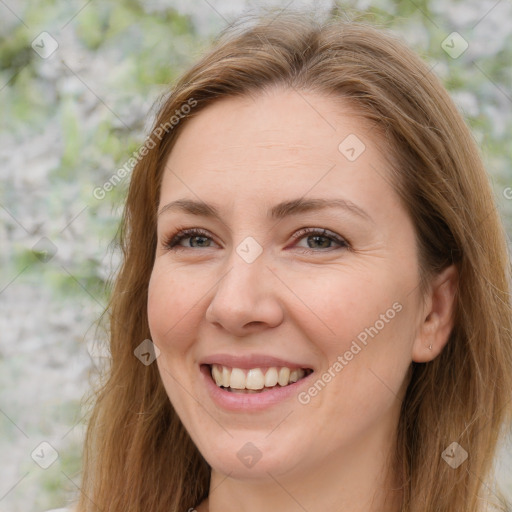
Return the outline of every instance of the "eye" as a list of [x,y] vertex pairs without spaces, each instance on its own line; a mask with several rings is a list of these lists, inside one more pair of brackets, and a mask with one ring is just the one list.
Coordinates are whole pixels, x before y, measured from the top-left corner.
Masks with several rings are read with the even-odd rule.
[[[206,244],[211,238],[210,234],[205,230],[197,228],[190,229],[184,229],[180,231],[175,235],[163,241],[164,248],[170,250],[178,250],[197,247],[208,248],[211,246]],[[180,243],[185,240],[189,240],[188,244],[182,244]]]
[[[296,245],[302,253],[311,253],[326,252],[333,249],[332,243],[337,244],[340,249],[349,249],[350,245],[347,241],[338,235],[326,229],[310,228],[303,228],[291,236],[296,240],[308,240],[308,249]],[[163,240],[162,244],[165,249],[170,250],[177,250],[199,248],[210,248],[212,240],[210,233],[200,228],[193,228],[179,230],[175,235]],[[316,248],[321,250],[312,250]],[[185,240],[187,242],[182,244]]]
[[[337,244],[340,249],[349,249],[350,245],[347,241],[338,235],[326,229],[310,228],[305,228],[300,230],[293,235],[293,239],[305,240],[308,245],[308,250],[300,246],[296,246],[304,253],[310,254],[308,253],[328,252],[333,249],[332,244],[333,243]],[[312,250],[316,248],[321,250]]]

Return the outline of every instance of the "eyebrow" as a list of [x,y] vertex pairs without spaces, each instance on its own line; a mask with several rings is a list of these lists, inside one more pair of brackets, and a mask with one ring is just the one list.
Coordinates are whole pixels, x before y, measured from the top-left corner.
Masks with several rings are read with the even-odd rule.
[[[346,211],[369,221],[374,222],[368,213],[351,201],[346,199],[338,198],[333,199],[315,198],[310,199],[298,198],[291,200],[282,202],[272,207],[268,215],[271,219],[280,220],[286,217],[303,213],[320,210],[328,208],[340,208]],[[198,216],[208,217],[222,220],[219,209],[214,205],[199,201],[183,198],[169,203],[162,207],[158,213],[159,216],[166,212],[173,211],[178,211]]]

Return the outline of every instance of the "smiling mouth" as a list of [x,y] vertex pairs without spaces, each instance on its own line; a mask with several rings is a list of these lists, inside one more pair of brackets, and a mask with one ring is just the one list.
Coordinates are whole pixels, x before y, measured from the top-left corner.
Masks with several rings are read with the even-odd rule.
[[276,367],[245,369],[233,368],[218,364],[208,365],[211,377],[218,387],[232,393],[261,393],[273,389],[288,386],[306,377],[314,371],[308,368],[297,368],[291,369],[287,367]]

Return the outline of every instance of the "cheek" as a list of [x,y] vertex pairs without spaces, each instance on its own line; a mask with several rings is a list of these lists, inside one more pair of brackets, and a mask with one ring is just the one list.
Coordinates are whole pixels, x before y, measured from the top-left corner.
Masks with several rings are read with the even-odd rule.
[[202,295],[197,289],[184,279],[180,279],[180,273],[175,271],[172,272],[156,264],[151,276],[148,289],[148,320],[150,330],[153,340],[163,352],[178,349],[181,345],[180,340],[185,339],[185,331],[190,332],[190,325],[193,321],[194,307]]
[[148,288],[148,321],[152,340],[159,349],[160,354],[156,361],[162,381],[171,402],[181,418],[186,418],[186,393],[184,396],[181,383],[188,382],[190,378],[188,372],[189,365],[183,364],[189,355],[191,324],[194,320],[192,316],[191,307],[195,302],[190,295],[192,287],[187,287],[183,279],[179,279],[179,272],[171,272],[162,266],[156,264],[152,272]]
[[311,405],[316,408],[326,400],[340,407],[340,415],[352,416],[354,420],[366,410],[391,406],[399,393],[412,359],[411,352],[414,339],[414,308],[406,301],[408,288],[395,277],[372,274],[373,279],[363,275],[332,273],[329,278],[314,279],[314,286],[304,284],[299,291],[307,304],[315,314],[310,311],[298,320],[309,338],[325,356],[325,364],[319,376],[330,382],[325,387],[331,389],[327,393],[319,392],[318,399],[312,400]]
[[402,308],[401,301],[400,284],[389,276],[380,275],[370,269],[360,270],[338,268],[324,273],[317,273],[313,278],[294,278],[294,292],[297,298],[295,310],[296,320],[307,333],[309,339],[316,344],[321,343],[328,356],[340,355],[349,349],[352,341],[358,339],[363,343],[373,337],[385,337],[385,333],[391,331],[390,326],[396,322],[401,314],[398,310]]

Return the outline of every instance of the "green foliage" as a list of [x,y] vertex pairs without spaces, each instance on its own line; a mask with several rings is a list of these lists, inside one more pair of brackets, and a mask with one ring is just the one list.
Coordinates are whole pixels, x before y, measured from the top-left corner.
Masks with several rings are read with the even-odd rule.
[[18,26],[12,29],[0,46],[0,71],[4,70],[8,70],[10,74],[15,75],[24,68],[31,63],[35,56],[30,44],[29,35],[23,26]]

